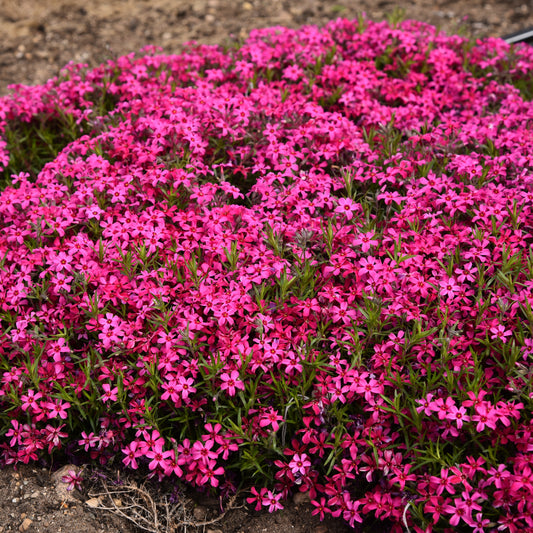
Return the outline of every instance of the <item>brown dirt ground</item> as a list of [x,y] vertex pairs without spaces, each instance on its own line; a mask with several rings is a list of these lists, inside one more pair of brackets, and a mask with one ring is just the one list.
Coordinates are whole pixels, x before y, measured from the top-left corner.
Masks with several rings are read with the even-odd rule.
[[[245,38],[250,29],[275,25],[295,27],[305,24],[320,24],[340,16],[350,18],[364,12],[372,20],[382,20],[396,8],[403,8],[407,17],[431,23],[450,33],[463,28],[470,37],[503,36],[533,25],[533,0],[407,0],[402,3],[384,0],[112,0],[0,0],[0,94],[5,94],[9,84],[39,84],[58,74],[61,67],[70,61],[86,63],[92,67],[109,58],[139,50],[150,43],[161,46],[166,53],[179,53],[182,43],[193,40],[209,44],[223,44],[233,37]],[[124,517],[87,505],[111,506],[109,499],[97,499],[92,492],[103,488],[87,484],[82,493],[67,493],[61,481],[55,482],[50,471],[34,465],[24,465],[16,470],[9,468],[0,471],[0,533],[11,531],[50,533],[79,531],[83,533],[137,533],[142,530]],[[190,524],[185,527],[184,521],[206,522],[217,516],[218,505],[207,498],[193,500],[184,495],[180,501],[187,509],[178,506],[175,519],[169,526],[144,523],[145,529],[156,533],[201,531],[207,533],[340,533],[349,530],[339,519],[321,522],[311,514],[311,508],[304,496],[288,503],[285,510],[274,514],[256,513],[249,507],[231,509],[218,521],[195,528]],[[137,488],[137,493],[115,495],[114,499],[118,510],[133,517],[134,509],[127,506],[142,502]],[[150,494],[161,501],[164,495],[153,489]],[[165,510],[159,507],[159,519]]]
[[0,0],[0,94],[6,92],[7,85],[15,83],[38,84],[58,74],[60,68],[70,61],[81,62],[94,66],[116,54],[120,55],[136,51],[148,44],[160,45],[165,52],[176,53],[183,42],[193,40],[209,44],[220,44],[228,41],[230,36],[245,37],[250,29],[275,25],[295,27],[305,24],[320,24],[339,16],[353,18],[356,14],[364,12],[373,20],[382,20],[396,8],[404,8],[407,17],[431,23],[451,33],[464,25],[472,36],[502,36],[533,24],[533,0],[407,0],[400,2],[385,0],[92,0]]

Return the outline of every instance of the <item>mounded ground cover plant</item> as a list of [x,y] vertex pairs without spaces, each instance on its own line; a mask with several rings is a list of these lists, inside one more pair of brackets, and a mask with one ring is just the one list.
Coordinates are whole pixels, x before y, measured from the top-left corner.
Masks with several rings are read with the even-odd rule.
[[[154,50],[118,58],[93,70],[70,64],[61,77],[38,87],[13,86],[11,95],[0,99],[2,188],[0,203],[1,461],[5,465],[23,462],[121,464],[142,474],[213,492],[224,502],[239,490],[247,490],[250,505],[275,511],[291,493],[309,491],[315,514],[340,516],[359,531],[525,531],[533,529],[533,392],[531,362],[533,355],[533,133],[533,50],[494,39],[471,42],[418,22],[374,23],[363,18],[292,30],[278,27],[252,32],[248,40],[227,49],[191,44],[182,55],[162,56]],[[73,473],[72,487],[83,481]]]

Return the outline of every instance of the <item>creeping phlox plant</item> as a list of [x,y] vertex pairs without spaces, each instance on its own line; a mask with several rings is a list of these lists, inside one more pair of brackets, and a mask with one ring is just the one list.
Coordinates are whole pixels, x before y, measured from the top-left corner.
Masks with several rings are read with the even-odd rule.
[[278,27],[253,31],[246,42],[225,48],[190,44],[181,55],[163,56],[153,50],[118,58],[92,70],[69,64],[59,78],[37,87],[16,86],[0,102],[2,189],[0,204],[0,376],[1,462],[6,465],[40,460],[123,465],[162,480],[167,477],[226,497],[246,489],[250,506],[275,511],[296,491],[309,492],[314,514],[338,516],[367,531],[533,531],[533,171],[533,50],[491,38],[474,42],[413,21],[390,25],[361,19],[293,30]]

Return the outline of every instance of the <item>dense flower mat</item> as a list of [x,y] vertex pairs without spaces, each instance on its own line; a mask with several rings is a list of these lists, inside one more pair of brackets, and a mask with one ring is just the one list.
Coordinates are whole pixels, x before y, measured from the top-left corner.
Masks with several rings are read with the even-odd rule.
[[239,489],[248,490],[250,505],[275,511],[296,491],[309,491],[316,514],[342,516],[350,525],[393,531],[533,531],[533,382],[533,173],[533,51],[526,46],[511,47],[497,38],[471,42],[418,22],[375,23],[362,19],[294,30],[275,28],[253,31],[247,41],[227,48],[191,44],[181,55],[161,56],[154,50],[118,58],[93,70],[70,64],[59,78],[37,87],[14,86],[12,95],[0,99],[0,159],[4,168],[0,205],[1,449],[3,465],[36,460],[111,463],[216,492],[224,499]]

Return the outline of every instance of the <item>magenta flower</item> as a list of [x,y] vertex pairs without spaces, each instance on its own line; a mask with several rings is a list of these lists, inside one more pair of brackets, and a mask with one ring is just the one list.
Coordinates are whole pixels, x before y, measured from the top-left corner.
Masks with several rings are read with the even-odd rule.
[[424,507],[424,512],[430,514],[432,519],[434,523],[438,522],[441,516],[445,511],[445,507],[447,503],[452,501],[449,498],[445,499],[439,495],[432,495],[429,500]]
[[500,324],[496,325],[498,326],[492,327],[490,329],[491,334],[492,332],[491,339],[496,340],[500,340],[504,343],[507,342],[507,337],[508,337],[512,335],[512,331],[508,330],[506,330],[504,326]]
[[283,509],[283,506],[280,501],[282,495],[278,494],[274,495],[271,491],[267,491],[267,493],[263,496],[262,503],[263,506],[268,507],[269,512],[271,513],[277,510]]
[[157,467],[164,471],[167,467],[167,458],[174,453],[170,451],[164,451],[162,444],[158,444],[144,453],[146,457],[151,460],[148,466],[150,470],[155,470]]
[[9,444],[11,447],[15,447],[17,445],[21,443],[21,439],[23,432],[23,426],[16,420],[12,418],[11,423],[13,427],[9,429],[6,433],[6,437],[11,437]]
[[229,373],[226,372],[221,375],[222,382],[220,386],[221,390],[227,390],[230,396],[235,396],[236,392],[236,389],[244,390],[246,385],[240,380],[240,376],[238,370],[233,370]]
[[50,419],[59,417],[64,420],[66,419],[68,415],[67,411],[72,405],[68,402],[64,402],[58,399],[53,402],[49,402],[45,403],[45,406],[48,410],[48,418]]
[[76,489],[81,490],[83,479],[82,472],[73,469],[68,471],[68,473],[61,478],[62,482],[66,483],[68,484],[67,489],[69,491]]
[[373,231],[367,232],[362,232],[355,237],[352,244],[361,246],[361,250],[364,252],[368,252],[372,246],[376,246],[379,241],[373,238],[375,235]]
[[48,423],[43,432],[46,434],[46,441],[48,444],[48,450],[50,454],[55,447],[61,447],[61,439],[68,437],[68,433],[61,431],[65,424],[63,424],[57,427],[54,427],[49,424]]
[[182,396],[179,389],[176,381],[172,379],[170,382],[166,382],[161,385],[164,391],[160,398],[163,400],[167,400],[169,399],[176,404],[179,405],[181,404]]
[[218,487],[219,483],[219,479],[216,477],[224,474],[224,468],[220,466],[216,468],[216,461],[212,460],[209,460],[205,463],[201,463],[199,466],[200,472],[200,484],[204,485],[208,483],[213,487]]
[[175,450],[171,450],[166,457],[166,463],[164,469],[164,475],[169,476],[174,473],[180,479],[183,475],[183,471],[179,465]]
[[126,446],[126,447],[122,449],[122,453],[124,453],[126,457],[122,460],[125,465],[130,467],[134,469],[138,469],[138,464],[136,460],[140,455],[138,449],[139,446],[137,441],[133,441]]
[[208,440],[204,442],[200,441],[196,441],[193,445],[191,451],[191,455],[194,460],[199,462],[203,464],[207,464],[211,459],[217,459],[218,453],[212,450],[214,444],[214,440]]
[[311,465],[311,463],[306,454],[295,454],[292,459],[289,463],[289,467],[294,474],[307,475],[309,469]]
[[457,428],[463,428],[463,423],[467,422],[470,418],[466,413],[466,409],[462,406],[458,408],[458,407],[454,405],[450,407],[450,408],[446,415],[447,419],[455,421]]
[[472,415],[470,419],[474,422],[477,422],[476,427],[476,431],[479,432],[483,431],[486,427],[495,430],[497,421],[498,420],[496,411],[488,402],[484,402],[476,407],[476,414]]
[[40,408],[37,403],[37,399],[38,400],[44,396],[39,392],[35,393],[31,388],[26,394],[21,395],[22,405],[22,409],[25,411],[39,412]]
[[311,504],[315,507],[310,514],[315,515],[319,515],[321,521],[324,520],[326,514],[330,514],[331,510],[327,507],[326,499],[322,496],[319,501],[315,500],[311,500]]
[[357,211],[359,207],[352,199],[348,198],[340,198],[338,201],[338,205],[334,211],[338,213],[344,214],[347,220],[351,220],[353,217],[353,213]]
[[194,383],[194,378],[186,378],[183,376],[179,376],[177,382],[175,385],[175,390],[181,394],[182,399],[186,399],[190,396],[188,395],[196,392],[196,388],[192,386]]
[[113,401],[117,401],[118,399],[117,395],[118,393],[118,387],[111,388],[110,384],[105,383],[101,385],[105,393],[101,396],[101,400],[104,402]]
[[450,298],[454,298],[456,294],[460,289],[456,282],[454,278],[449,278],[444,280],[439,283],[440,289],[440,294]]
[[445,512],[450,515],[449,520],[450,525],[456,526],[462,521],[469,525],[472,525],[473,519],[470,511],[463,500],[460,498],[454,498],[454,505],[447,505],[443,508]]
[[279,428],[279,423],[284,418],[271,408],[270,408],[269,412],[261,417],[259,423],[260,427],[265,427],[271,424],[273,431],[277,431]]
[[265,496],[267,492],[267,488],[261,488],[259,493],[255,487],[251,487],[251,492],[252,496],[251,496],[246,499],[247,503],[251,504],[255,504],[254,511],[259,511],[262,507],[262,503]]

